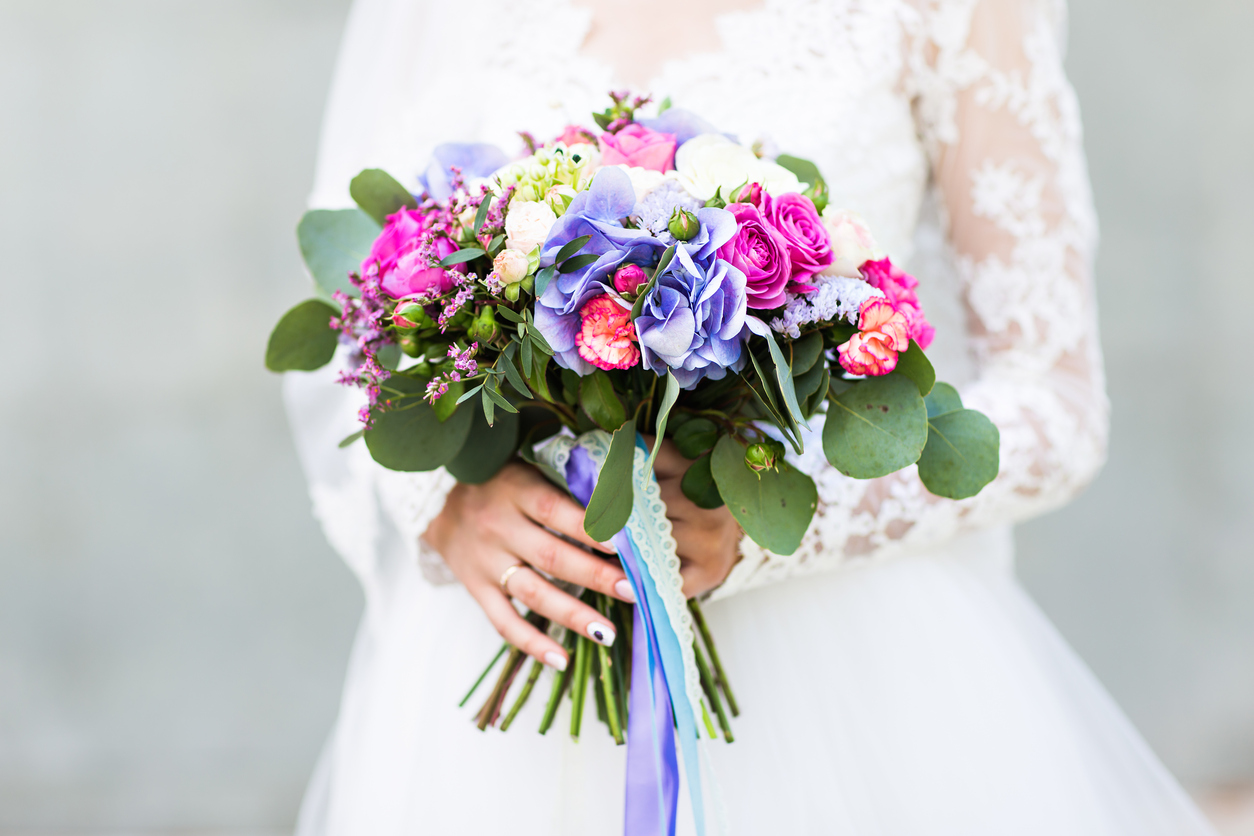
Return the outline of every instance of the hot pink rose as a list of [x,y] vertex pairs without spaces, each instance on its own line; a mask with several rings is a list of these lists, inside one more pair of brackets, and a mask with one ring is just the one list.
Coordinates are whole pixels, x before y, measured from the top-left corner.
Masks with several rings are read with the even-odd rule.
[[766,218],[787,242],[792,266],[792,281],[802,283],[831,264],[833,256],[830,244],[830,236],[810,197],[795,193],[787,193],[776,197],[764,196],[763,209]]
[[636,343],[637,337],[629,311],[621,307],[609,295],[601,295],[587,302],[580,310],[581,327],[574,337],[579,356],[596,367],[605,370],[631,368],[638,363],[641,353]]
[[782,305],[785,300],[785,290],[792,273],[788,242],[763,216],[758,207],[745,203],[727,204],[726,210],[732,213],[736,220],[738,228],[736,235],[719,249],[718,255],[742,271],[747,279],[747,307],[755,309],[769,309]]
[[420,235],[427,230],[427,221],[420,211],[403,207],[394,214],[387,216],[385,226],[380,234],[375,240],[368,256],[361,266],[361,272],[363,276],[367,273],[370,265],[377,262],[380,275],[386,275],[394,268],[400,255],[408,249],[412,249]]
[[664,173],[674,168],[674,159],[676,147],[676,135],[654,131],[639,124],[633,123],[613,134],[603,132],[598,139],[602,165],[612,165],[623,164],[634,167],[639,167]]
[[[434,289],[443,294],[453,286],[444,269],[430,266],[429,259],[418,255],[422,241],[432,230],[421,211],[402,208],[388,217],[383,230],[373,243],[370,254],[361,265],[362,276],[377,268],[382,290],[392,298],[400,298]],[[460,248],[444,235],[435,235],[434,240],[434,253],[437,261]],[[465,272],[466,268],[464,264],[451,268],[459,272]]]
[[845,343],[837,347],[839,364],[848,372],[855,375],[878,376],[889,374],[897,365],[899,352],[906,350],[909,346],[908,324],[904,315],[896,310],[887,300],[881,297],[872,297],[862,303],[859,313],[859,332],[855,334]]
[[613,277],[613,284],[618,293],[635,293],[643,284],[647,283],[649,277],[638,264],[626,264],[617,269]]
[[891,263],[890,259],[885,258],[878,261],[866,261],[860,269],[863,276],[872,286],[881,290],[895,309],[904,315],[909,324],[909,336],[923,349],[928,348],[934,338],[935,330],[927,320],[922,310],[914,289],[918,283],[916,279]]
[[[431,266],[430,258],[423,255],[415,242],[414,247],[409,248],[398,258],[394,269],[382,277],[380,284],[385,293],[395,299],[416,294],[424,294],[433,291],[442,295],[453,287],[453,281],[445,268]],[[458,250],[458,246],[447,237],[440,235],[434,238],[435,259],[441,259]],[[462,264],[451,268],[462,272],[467,268]]]

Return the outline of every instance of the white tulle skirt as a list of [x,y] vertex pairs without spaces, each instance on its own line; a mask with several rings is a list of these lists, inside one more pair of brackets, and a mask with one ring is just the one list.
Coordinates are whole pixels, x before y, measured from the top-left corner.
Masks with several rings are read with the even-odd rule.
[[[1213,832],[1101,687],[1018,586],[1010,571],[1010,532],[1002,529],[964,538],[943,552],[869,562],[748,592],[705,608],[743,713],[734,724],[736,743],[706,743],[718,787],[707,791],[731,834],[822,834],[847,836],[1181,836]],[[431,587],[415,569],[392,578],[393,606],[368,610],[353,654],[341,715],[309,789],[299,828],[301,836],[512,834],[518,836],[616,836],[622,832],[624,757],[592,714],[577,745],[565,734],[568,706],[547,736],[537,735],[549,673],[509,733],[479,732],[471,720],[476,701],[459,711],[456,704],[500,642],[477,607],[460,586]],[[691,833],[690,814],[681,806],[680,833]]]

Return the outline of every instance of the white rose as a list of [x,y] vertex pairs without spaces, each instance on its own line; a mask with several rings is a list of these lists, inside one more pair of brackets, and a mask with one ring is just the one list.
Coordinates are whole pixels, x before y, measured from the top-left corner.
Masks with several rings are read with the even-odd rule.
[[493,262],[493,268],[503,284],[508,285],[522,281],[529,273],[530,261],[526,254],[515,249],[505,248],[495,258]]
[[506,215],[505,228],[507,237],[506,246],[510,249],[517,250],[524,254],[529,253],[536,247],[543,244],[551,227],[556,221],[556,215],[546,203],[541,202],[512,200]]
[[828,206],[822,214],[823,222],[830,235],[833,258],[832,264],[821,272],[825,274],[856,278],[860,277],[859,267],[868,260],[878,260],[884,256],[864,219],[858,213]]
[[675,163],[679,180],[686,190],[699,199],[709,200],[719,189],[724,199],[736,188],[747,183],[760,183],[771,195],[802,191],[803,187],[794,174],[773,162],[759,159],[750,149],[733,142],[720,134],[702,134],[683,144],[676,153]]
[[614,166],[624,171],[628,175],[632,185],[637,203],[643,201],[646,195],[662,183],[668,177],[664,174],[654,170],[641,167],[628,166],[624,164],[618,164]]

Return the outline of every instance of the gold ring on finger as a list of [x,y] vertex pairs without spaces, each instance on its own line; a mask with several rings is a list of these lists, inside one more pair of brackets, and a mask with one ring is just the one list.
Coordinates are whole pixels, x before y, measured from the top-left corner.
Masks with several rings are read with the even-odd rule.
[[508,597],[513,597],[508,590],[508,583],[513,574],[520,569],[524,567],[524,563],[520,561],[508,567],[502,574],[499,580],[499,586],[502,592]]

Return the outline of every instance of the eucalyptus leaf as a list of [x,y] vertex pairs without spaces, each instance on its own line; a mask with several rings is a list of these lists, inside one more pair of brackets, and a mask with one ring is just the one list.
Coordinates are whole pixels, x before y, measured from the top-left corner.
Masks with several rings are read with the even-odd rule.
[[917,461],[927,441],[928,434],[926,406],[914,382],[903,376],[889,375],[864,379],[853,384],[844,392],[831,400],[823,430],[823,446],[826,457],[842,474],[860,479],[876,478],[892,473]]
[[929,420],[930,419],[949,412],[962,409],[963,405],[958,392],[952,385],[942,382],[937,382],[925,400]]
[[510,413],[518,413],[517,408],[506,399],[499,389],[499,383],[485,385],[483,392],[496,406]]
[[364,428],[349,435],[340,441],[337,446],[340,450],[346,448],[364,436]]
[[360,208],[381,226],[385,225],[387,216],[397,212],[402,206],[417,210],[417,202],[412,194],[390,175],[381,169],[365,169],[350,181],[350,195]]
[[534,392],[541,399],[548,402],[555,402],[549,388],[547,377],[547,368],[551,358],[545,354],[537,352],[532,361],[532,373],[528,376],[528,380]]
[[725,504],[714,480],[711,469],[711,455],[707,453],[698,457],[689,467],[681,481],[681,489],[686,497],[700,508],[709,509],[718,508]]
[[693,418],[682,425],[674,434],[674,442],[678,450],[685,458],[696,459],[713,448],[717,442],[719,434],[719,428],[714,422],[704,418]]
[[791,355],[790,369],[793,377],[798,377],[811,370],[823,351],[823,337],[821,332],[814,331],[797,340],[790,343]]
[[825,380],[828,373],[826,362],[813,364],[810,369],[803,374],[793,379],[796,395],[804,413],[808,416],[813,411],[806,408],[815,391],[819,391]]
[[670,412],[677,400],[680,389],[678,382],[672,372],[668,370],[662,400],[658,410],[655,425],[655,438],[653,447],[646,461],[646,471],[651,472],[658,453],[663,442],[667,423]]
[[514,364],[511,357],[506,357],[503,362],[503,366],[506,378],[518,394],[526,398],[534,397],[531,391],[524,381],[522,376]]
[[775,162],[782,167],[790,171],[797,176],[800,181],[811,186],[825,182],[817,166],[809,160],[785,154],[777,155]]
[[501,414],[492,426],[488,424],[485,416],[478,410],[467,410],[474,413],[468,437],[461,450],[445,467],[458,481],[473,484],[481,484],[496,474],[513,456],[517,448],[520,422],[518,415],[510,413]]
[[446,268],[473,260],[486,254],[484,250],[476,247],[466,247],[449,254],[440,261],[438,266]]
[[808,417],[815,415],[829,395],[831,378],[830,369],[823,363],[823,375],[818,387],[815,391],[802,406]]
[[485,223],[492,201],[491,195],[485,194],[482,199],[475,215],[473,229],[474,234],[478,235],[481,231]]
[[755,472],[745,464],[745,446],[734,436],[722,436],[711,455],[711,471],[719,492],[733,516],[748,536],[765,549],[780,555],[791,555],[799,546],[817,507],[817,492],[814,481],[782,460],[775,469]]
[[387,387],[400,390],[411,396],[397,402],[393,408],[375,412],[371,428],[365,431],[364,438],[373,459],[386,468],[399,471],[430,471],[446,464],[460,451],[469,433],[472,410],[458,410],[442,423],[434,411],[421,397],[426,382],[403,375],[393,375],[386,383]]
[[899,353],[897,365],[894,373],[903,375],[915,382],[921,395],[926,396],[930,393],[936,381],[934,368],[922,350],[914,340],[910,340],[908,348],[905,352]]
[[455,403],[459,405],[470,399],[475,395],[478,394],[485,384],[481,383],[461,394],[456,400]]
[[632,472],[636,442],[636,422],[632,419],[625,422],[613,435],[610,448],[585,511],[584,528],[586,533],[597,542],[607,542],[625,526],[631,514],[634,495],[633,476]]
[[464,382],[458,381],[449,384],[448,392],[435,401],[432,407],[438,419],[442,422],[446,421],[456,412],[465,388]]
[[360,293],[349,281],[348,274],[358,271],[362,262],[368,257],[374,242],[382,227],[360,209],[351,208],[339,210],[313,210],[305,213],[297,227],[297,235],[304,262],[318,285],[329,294],[338,290],[355,297]]
[[298,371],[310,371],[320,368],[330,362],[335,352],[338,341],[337,333],[329,327],[331,318],[338,315],[339,311],[330,305],[318,299],[311,299],[300,303],[285,313],[276,325],[269,338],[264,362],[268,369],[275,372]]
[[996,477],[999,469],[999,431],[987,417],[978,411],[967,409],[958,409],[946,412],[929,420],[928,441],[918,463],[918,473],[925,487],[933,494],[953,499],[972,497]]
[[523,322],[523,318],[517,313],[504,305],[497,305],[494,310],[494,315],[502,317],[507,320],[516,324]]
[[623,425],[627,418],[625,408],[615,391],[612,383],[605,374],[592,374],[581,378],[579,389],[579,403],[584,413],[598,426],[607,431],[613,432]]
[[801,410],[797,399],[789,366],[780,348],[770,327],[755,317],[749,316],[745,321],[751,331],[764,338],[768,345],[775,368],[776,380],[783,398],[784,406],[781,412],[787,411],[792,420],[806,429],[810,429],[807,421]]

